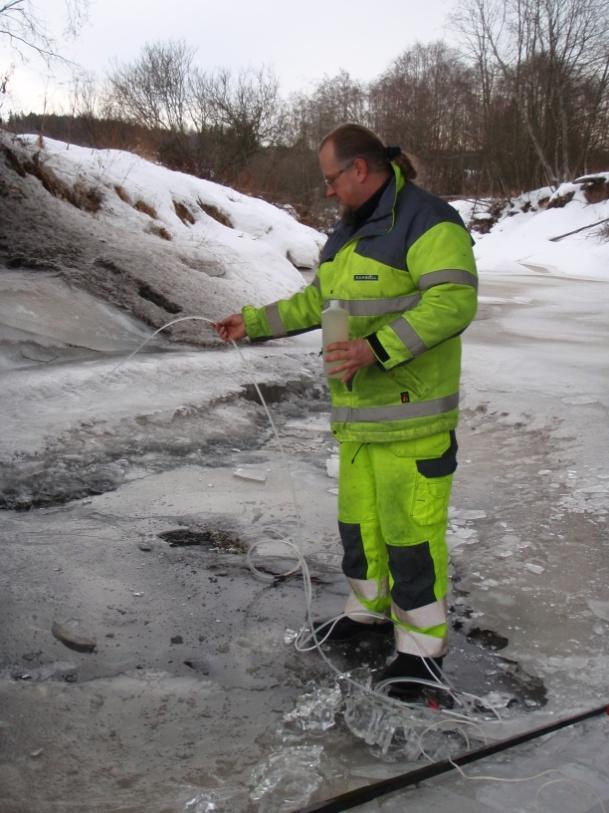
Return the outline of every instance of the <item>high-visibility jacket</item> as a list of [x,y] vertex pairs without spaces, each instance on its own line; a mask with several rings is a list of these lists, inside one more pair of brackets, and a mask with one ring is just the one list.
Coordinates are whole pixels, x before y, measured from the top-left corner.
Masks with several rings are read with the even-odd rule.
[[320,326],[321,312],[329,300],[337,300],[349,312],[349,338],[365,337],[376,356],[376,363],[359,369],[348,385],[330,377],[328,381],[332,400],[331,428],[338,440],[380,442],[411,439],[454,429],[457,423],[461,358],[460,335],[475,316],[477,300],[477,275],[470,237],[454,207],[404,179],[400,169],[393,163],[394,175],[372,213],[354,234],[342,220],[329,237],[321,255],[319,268],[313,281],[299,293],[261,308],[245,306],[242,311],[248,336],[255,341],[297,334]]

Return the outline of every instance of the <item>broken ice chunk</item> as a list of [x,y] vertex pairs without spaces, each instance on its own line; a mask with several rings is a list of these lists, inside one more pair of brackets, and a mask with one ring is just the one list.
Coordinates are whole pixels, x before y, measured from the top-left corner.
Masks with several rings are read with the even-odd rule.
[[594,615],[603,620],[609,621],[609,601],[602,601],[587,599],[587,604],[589,608],[594,614]]
[[310,693],[306,693],[297,698],[296,705],[294,709],[284,714],[284,723],[287,729],[304,732],[321,733],[331,728],[335,725],[336,716],[342,704],[342,694],[340,689],[337,685],[331,688],[327,688],[322,686],[315,689]]
[[284,644],[289,645],[295,641],[298,636],[298,631],[286,627],[284,634]]
[[240,467],[233,471],[233,475],[238,478],[253,481],[264,483],[266,482],[266,474],[261,469],[247,468]]
[[334,478],[338,478],[339,464],[339,459],[337,455],[334,455],[326,460],[326,470],[328,477]]
[[484,519],[488,516],[484,510],[472,509],[465,509],[460,511],[458,515],[460,519],[468,521],[472,521],[482,519]]
[[479,699],[483,706],[489,709],[498,709],[507,708],[515,699],[515,695],[504,692],[492,691],[485,695],[479,698]]
[[525,568],[531,572],[536,574],[540,574],[544,572],[545,568],[541,565],[530,562],[525,563]]
[[[299,745],[284,747],[274,751],[253,769],[251,783],[255,786],[250,794],[251,801],[263,803],[256,809],[269,811],[274,809],[280,813],[302,807],[308,803],[313,793],[319,788],[323,780],[318,770],[321,763],[323,749],[322,745],[308,746]],[[288,803],[284,804],[287,797]]]
[[69,619],[65,621],[54,621],[51,630],[54,637],[62,642],[68,647],[76,651],[89,653],[94,651],[96,647],[96,639],[92,636],[83,631],[82,624],[78,619]]
[[478,538],[476,532],[472,529],[452,525],[447,535],[447,542],[450,549],[454,549],[463,544],[472,544],[476,542]]

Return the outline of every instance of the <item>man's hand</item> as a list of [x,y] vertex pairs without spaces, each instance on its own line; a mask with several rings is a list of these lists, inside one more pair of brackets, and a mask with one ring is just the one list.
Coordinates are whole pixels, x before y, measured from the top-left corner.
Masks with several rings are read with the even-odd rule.
[[376,358],[368,343],[362,337],[354,340],[343,342],[338,342],[328,345],[324,358],[326,362],[332,364],[332,376],[346,383],[354,376],[358,369],[369,365],[375,362]]
[[233,341],[237,341],[245,337],[246,333],[243,316],[238,312],[227,317],[221,321],[213,324],[214,328],[220,337],[226,342]]

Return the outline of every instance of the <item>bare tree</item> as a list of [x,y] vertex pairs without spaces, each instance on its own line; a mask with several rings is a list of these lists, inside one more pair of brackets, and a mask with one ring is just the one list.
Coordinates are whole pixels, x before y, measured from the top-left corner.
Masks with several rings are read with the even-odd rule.
[[189,90],[194,50],[183,41],[170,41],[145,45],[140,56],[135,62],[115,69],[109,76],[109,105],[117,115],[139,124],[155,129],[164,129],[182,133],[186,130],[189,101]]
[[273,72],[266,68],[242,71],[234,76],[229,69],[221,68],[207,74],[195,69],[192,76],[190,100],[191,121],[210,169],[225,179],[234,178],[261,148],[275,145],[281,141],[284,133],[284,110],[279,95],[278,81]]
[[93,119],[97,116],[100,104],[99,99],[99,93],[96,79],[94,74],[84,71],[74,73],[71,81],[70,110],[71,115],[75,117],[81,116],[89,119]]
[[[60,53],[60,43],[50,34],[45,19],[38,14],[34,3],[30,0],[0,0],[0,41],[8,44],[8,63],[0,59],[0,99],[7,93],[11,78],[15,70],[15,60],[26,61],[30,55],[42,58],[47,63],[57,60],[69,63]],[[66,28],[64,34],[68,37],[76,35],[86,20],[90,0],[66,0]]]
[[280,109],[278,80],[268,68],[241,71],[235,76],[225,67],[210,73],[206,73],[195,70],[192,79],[191,110],[192,120],[197,130],[218,128],[239,133],[246,140],[251,140],[253,144],[276,141],[280,134]]
[[400,55],[369,89],[369,107],[372,126],[390,142],[399,143],[405,150],[413,152],[425,166],[425,183],[438,192],[447,193],[461,190],[463,176],[471,154],[478,147],[476,119],[478,100],[473,89],[475,83],[472,69],[461,60],[455,51],[441,41],[425,45],[417,44]]
[[588,155],[598,136],[595,123],[603,112],[609,85],[609,0],[466,0],[454,20],[463,37],[466,48],[475,61],[482,84],[486,123],[490,124],[497,101],[496,90],[512,108],[512,127],[523,127],[528,140],[528,153],[535,157],[533,162],[521,153],[517,158],[523,166],[535,164],[549,183],[557,183],[585,166]]
[[[59,52],[59,43],[49,32],[45,19],[38,14],[35,4],[30,0],[5,0],[0,6],[0,37],[9,42],[10,46],[18,56],[25,59],[28,52],[32,52],[42,57],[46,60],[59,59],[64,59]],[[65,36],[76,36],[87,18],[90,0],[66,0],[66,17]]]
[[137,60],[132,63],[115,69],[108,78],[108,92],[104,110],[107,114],[148,128],[156,133],[156,146],[160,159],[171,166],[203,176],[220,178],[226,181],[234,181],[250,159],[262,148],[279,143],[283,133],[283,105],[280,99],[277,79],[269,69],[245,70],[235,75],[225,67],[204,73],[194,65],[194,50],[182,41],[146,44]]
[[312,150],[316,150],[321,139],[336,126],[347,121],[352,121],[364,124],[368,123],[367,89],[365,85],[353,79],[347,71],[341,70],[338,74],[332,77],[325,76],[310,95],[296,94],[290,99],[289,138],[292,143],[302,143]]

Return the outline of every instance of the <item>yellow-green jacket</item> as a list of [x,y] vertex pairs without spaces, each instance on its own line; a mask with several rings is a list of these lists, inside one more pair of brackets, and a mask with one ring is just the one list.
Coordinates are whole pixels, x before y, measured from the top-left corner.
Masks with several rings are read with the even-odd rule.
[[332,403],[331,426],[337,439],[370,442],[406,440],[453,429],[457,425],[461,351],[460,335],[475,316],[477,300],[477,278],[471,239],[455,209],[445,202],[404,179],[397,165],[393,165],[394,177],[384,191],[374,211],[353,235],[342,220],[330,235],[320,257],[320,266],[312,283],[294,295],[261,308],[245,306],[242,311],[248,336],[254,341],[292,335],[320,327],[321,311],[331,299],[338,300],[349,312],[349,338],[366,337],[378,362],[360,369],[347,385],[336,379],[328,379]]

